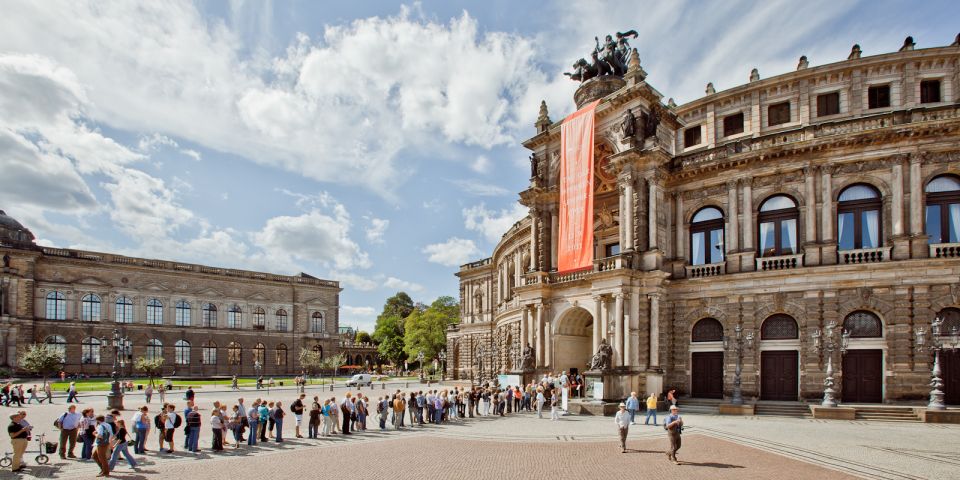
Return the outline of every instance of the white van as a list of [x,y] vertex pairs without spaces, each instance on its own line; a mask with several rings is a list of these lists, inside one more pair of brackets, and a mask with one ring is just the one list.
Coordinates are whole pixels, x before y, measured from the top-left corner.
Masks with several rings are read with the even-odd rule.
[[351,379],[346,382],[346,386],[372,386],[372,376],[369,374],[355,374]]

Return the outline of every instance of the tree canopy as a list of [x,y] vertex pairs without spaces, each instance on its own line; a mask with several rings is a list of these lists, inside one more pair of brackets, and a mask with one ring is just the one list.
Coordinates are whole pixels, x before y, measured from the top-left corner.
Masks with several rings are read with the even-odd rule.
[[425,359],[433,359],[445,347],[447,326],[458,321],[459,306],[456,300],[449,296],[438,297],[431,305],[416,303],[404,292],[399,292],[385,301],[383,312],[378,316],[375,329],[371,338],[378,344],[378,351],[381,357],[388,359],[395,365],[399,365],[406,359],[415,358],[420,351],[424,352]]
[[34,344],[26,347],[19,356],[20,366],[25,370],[35,375],[42,376],[45,385],[47,377],[59,371],[62,366],[64,359],[60,352],[52,345],[42,344]]
[[144,356],[136,358],[134,365],[135,370],[139,371],[148,376],[151,386],[154,382],[154,378],[161,375],[164,363],[164,358],[162,357],[148,358]]
[[364,331],[357,331],[354,342],[359,343],[372,343],[372,337],[368,332]]

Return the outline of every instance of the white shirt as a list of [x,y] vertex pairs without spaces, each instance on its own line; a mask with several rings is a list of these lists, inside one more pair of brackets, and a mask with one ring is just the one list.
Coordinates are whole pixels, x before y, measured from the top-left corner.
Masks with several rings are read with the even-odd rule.
[[618,410],[615,416],[615,422],[619,428],[628,428],[630,423],[630,418],[629,413],[625,410]]
[[175,428],[175,424],[176,414],[173,412],[168,412],[167,414],[167,418],[165,422],[165,428],[168,429],[173,429]]

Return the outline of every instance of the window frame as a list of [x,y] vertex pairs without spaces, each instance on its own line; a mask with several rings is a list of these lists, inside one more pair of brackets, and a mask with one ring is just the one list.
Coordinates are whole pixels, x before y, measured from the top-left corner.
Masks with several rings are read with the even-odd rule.
[[238,329],[242,327],[242,310],[237,304],[233,304],[228,310],[227,315],[227,328],[234,329]]
[[[869,85],[867,90],[867,104],[868,110],[871,109],[890,108],[892,102],[891,96],[892,92],[892,88],[890,84],[878,84],[874,85]],[[879,105],[879,94],[874,95],[874,92],[879,92],[885,89],[886,95],[886,105]]]
[[208,328],[216,328],[218,323],[218,308],[212,303],[205,303],[202,308],[202,323],[203,327]]
[[239,343],[235,342],[230,342],[227,347],[227,360],[229,366],[238,366],[242,365],[242,347]]
[[[844,251],[857,250],[867,248],[882,248],[884,244],[884,240],[883,233],[884,229],[883,220],[883,199],[882,194],[875,186],[865,183],[857,183],[846,186],[840,191],[837,198],[837,206],[835,218],[836,238],[838,251]],[[878,222],[877,245],[872,247],[863,247],[862,236],[862,228],[863,214],[867,211],[877,211]],[[853,213],[854,221],[854,245],[852,249],[842,250],[840,246],[840,239],[841,235],[839,221],[839,217],[845,213]],[[877,196],[871,199],[840,201],[838,197],[842,196],[843,192],[856,186],[866,186],[875,192]]]
[[[690,265],[708,265],[725,261],[726,257],[726,251],[720,251],[721,258],[714,262],[710,246],[710,233],[719,229],[721,232],[721,242],[725,249],[726,244],[725,239],[725,212],[718,207],[707,205],[697,210],[690,219],[694,218],[702,211],[708,209],[715,209],[721,213],[721,217],[717,219],[706,220],[697,222],[691,222],[689,226],[688,244],[690,248]],[[698,264],[694,263],[695,255],[693,249],[693,239],[696,233],[704,233],[704,264]]]
[[252,328],[258,330],[265,330],[265,310],[261,307],[257,307],[253,310],[252,317]]
[[[712,317],[705,317],[697,321],[691,329],[690,338],[691,343],[719,342],[723,341],[724,329],[722,322]],[[713,333],[709,331],[718,325],[720,334],[718,337],[710,336],[709,337],[705,336],[706,333]]]
[[[49,320],[66,320],[66,297],[60,290],[54,290],[47,293],[45,297],[45,318]],[[53,307],[51,310],[51,303],[52,302]]]
[[[102,320],[102,299],[99,295],[92,293],[88,293],[81,298],[81,321],[90,322],[98,322]],[[96,314],[92,315],[95,309]]]
[[[728,137],[730,136],[744,133],[745,129],[745,116],[743,111],[742,111],[724,116],[722,124],[723,126],[723,136]],[[739,117],[739,131],[731,131],[729,128],[728,121],[738,117]]]
[[817,118],[821,117],[837,115],[841,114],[841,96],[839,91],[834,91],[830,92],[826,92],[816,95],[817,111]]
[[[201,365],[217,365],[217,345],[214,341],[210,340],[202,345]],[[209,360],[212,358],[212,361]]]
[[[152,298],[147,302],[145,314],[146,323],[150,325],[163,325],[163,304],[158,298]],[[158,308],[160,312],[156,312]]]
[[184,339],[179,339],[174,345],[174,349],[175,353],[174,358],[174,363],[177,365],[184,365],[189,366],[191,363],[191,343]]
[[175,307],[175,325],[182,327],[190,326],[192,322],[192,307],[190,303],[185,300],[179,300]]
[[115,323],[128,324],[132,324],[134,319],[134,304],[132,300],[125,295],[120,295],[115,301]]
[[[285,344],[281,343],[275,347],[276,357],[276,367],[283,367],[287,366],[288,360],[288,349]],[[282,356],[280,355],[282,351]]]
[[60,354],[62,363],[66,363],[67,342],[65,337],[61,335],[57,334],[53,334],[47,336],[44,340],[43,344],[53,347],[56,352]]
[[81,364],[94,365],[99,365],[102,359],[101,356],[103,346],[101,340],[93,336],[88,336],[81,341]]
[[145,348],[145,358],[152,360],[158,358],[163,358],[163,344],[161,340],[154,338],[147,341]]
[[265,366],[266,362],[265,360],[266,350],[265,345],[259,342],[251,349],[252,355],[252,361],[255,365],[259,360],[260,366]]
[[[940,103],[943,102],[943,83],[941,78],[932,78],[928,79],[921,79],[919,86],[920,94],[918,99],[920,104]],[[936,91],[936,99],[925,98],[925,85],[929,85],[935,82],[937,86]]]
[[[799,340],[799,324],[793,316],[782,313],[778,313],[769,316],[761,323],[760,330],[760,341],[781,340]],[[769,336],[768,335],[773,327],[773,323],[767,323],[774,321],[785,321],[788,320],[792,321],[794,331],[793,336],[789,337]]]
[[[766,198],[760,205],[760,209],[758,209],[756,236],[757,253],[761,258],[788,255],[794,255],[798,253],[800,246],[799,229],[799,211],[798,202],[790,196],[785,194],[775,194]],[[786,220],[794,220],[794,235],[796,238],[796,251],[789,253],[783,253],[782,230],[782,222]],[[761,248],[761,241],[762,235],[760,226],[764,223],[774,223],[774,241],[775,247],[771,255],[767,255]],[[766,211],[761,210],[766,202],[780,196],[784,197],[793,202],[794,206],[789,208]]]
[[321,311],[315,311],[311,316],[311,333],[325,333],[325,319]]
[[[692,148],[699,145],[703,143],[702,124],[694,126],[688,127],[684,130],[684,148]],[[695,137],[696,142],[690,143]]]
[[[935,205],[939,207],[940,223],[940,241],[934,243],[951,243],[949,237],[949,205],[954,204],[960,205],[960,190],[956,190],[943,192],[926,192],[927,186],[932,182],[941,177],[948,177],[956,181],[960,180],[952,175],[939,175],[929,180],[924,188],[925,201],[924,218],[924,232],[928,237],[928,244],[933,238],[927,228],[928,208]],[[958,233],[960,233],[960,225],[957,225],[958,229]]]
[[284,309],[278,309],[275,315],[276,319],[276,331],[288,331],[288,315]]
[[[767,127],[774,127],[790,123],[792,120],[792,107],[791,102],[789,100],[775,103],[767,105]],[[780,108],[785,106],[786,114],[786,119],[775,123],[773,122],[774,118],[773,112],[775,108]],[[778,119],[781,116],[778,112]]]

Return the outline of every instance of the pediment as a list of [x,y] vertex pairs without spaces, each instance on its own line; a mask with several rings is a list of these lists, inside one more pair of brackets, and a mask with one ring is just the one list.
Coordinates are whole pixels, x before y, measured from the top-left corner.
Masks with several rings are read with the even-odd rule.
[[141,287],[141,290],[148,291],[158,292],[162,291],[163,292],[168,292],[172,290],[164,285],[156,282],[152,282],[146,284]]
[[201,296],[205,296],[215,298],[224,298],[225,296],[223,293],[215,289],[207,287],[209,288],[203,288],[196,292],[196,295]]
[[246,297],[247,301],[248,300],[254,301],[252,300],[261,301],[267,301],[272,300],[261,292],[257,292],[253,294]]
[[83,277],[74,281],[73,284],[80,285],[108,286],[110,285],[102,280],[94,277]]
[[334,306],[329,300],[321,296],[322,297],[315,297],[302,302],[309,305],[316,305],[318,304],[324,306]]

